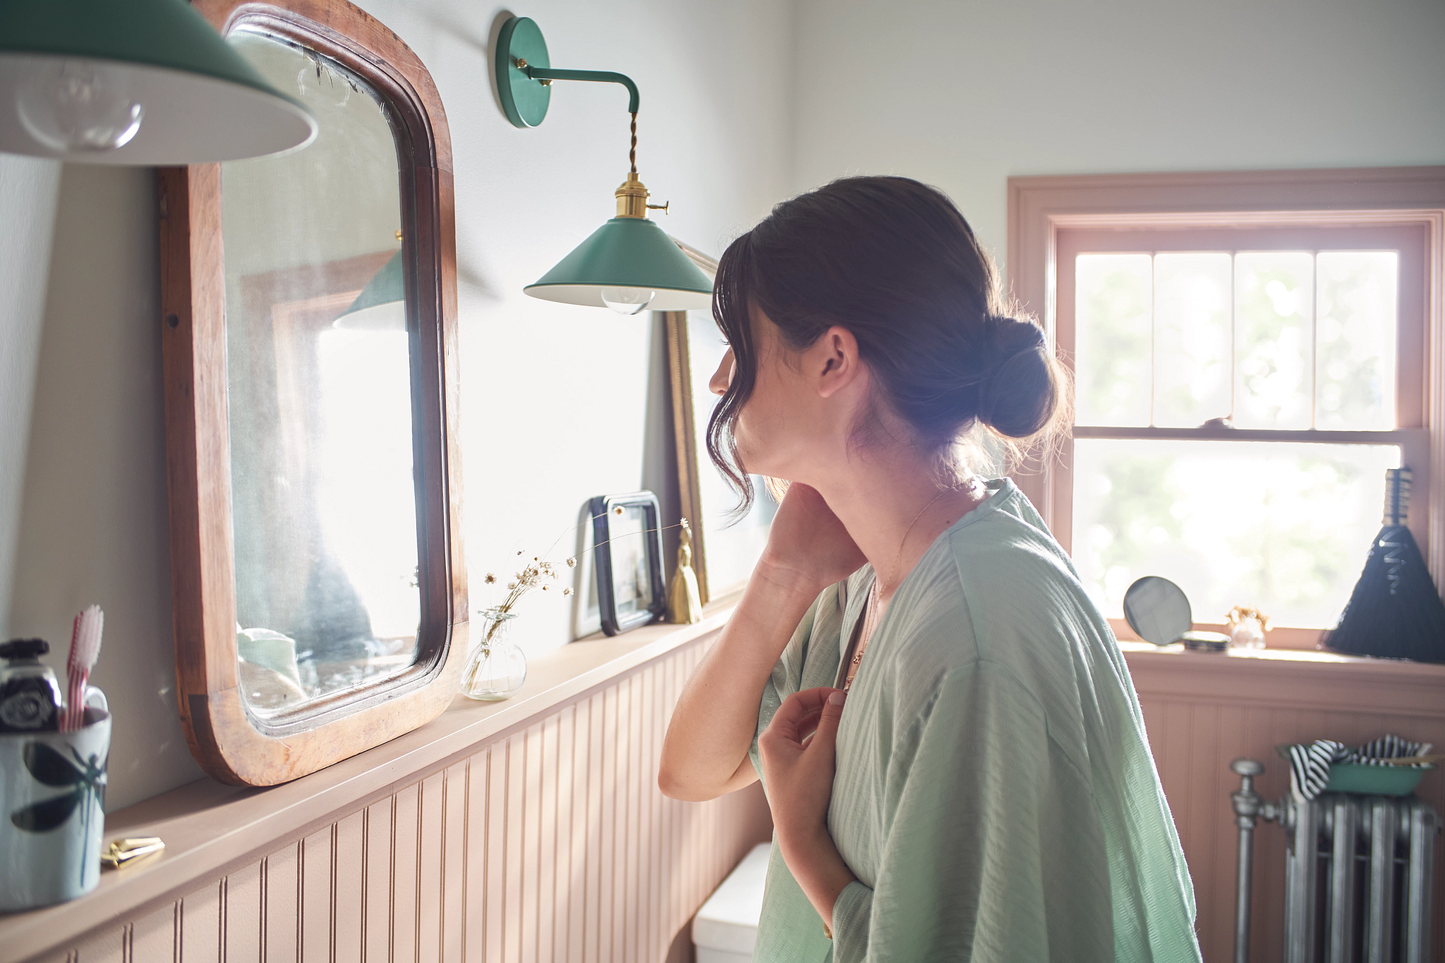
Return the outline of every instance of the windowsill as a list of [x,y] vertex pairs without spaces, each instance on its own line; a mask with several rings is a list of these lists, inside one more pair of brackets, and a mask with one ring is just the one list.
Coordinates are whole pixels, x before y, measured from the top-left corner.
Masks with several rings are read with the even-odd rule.
[[1349,656],[1326,652],[1285,649],[1229,650],[1222,652],[1190,651],[1180,644],[1157,647],[1144,641],[1119,641],[1139,696],[1166,696],[1179,700],[1316,709],[1320,711],[1369,711],[1395,715],[1445,716],[1445,665]]
[[[590,636],[530,661],[527,683],[519,695],[499,703],[480,703],[458,697],[441,717],[399,738],[290,783],[265,789],[228,786],[204,778],[107,816],[105,838],[156,835],[167,841],[164,853],[127,868],[103,872],[98,889],[84,897],[54,906],[0,917],[0,943],[10,958],[24,959],[73,945],[112,922],[132,920],[251,862],[513,732],[722,627],[736,604],[736,596],[711,604],[699,624],[646,626],[617,637]],[[1348,657],[1318,652],[1263,650],[1251,652],[1203,653],[1133,641],[1120,642],[1140,696],[1171,694],[1199,700],[1311,706],[1343,710],[1376,706],[1395,714],[1445,715],[1445,666]]]
[[0,915],[0,942],[6,959],[26,959],[74,945],[111,922],[130,921],[325,826],[509,734],[722,627],[736,605],[735,595],[708,605],[702,621],[691,625],[661,624],[641,627],[616,637],[594,634],[529,661],[528,679],[519,694],[505,701],[485,703],[458,696],[440,717],[389,742],[284,785],[266,788],[238,787],[202,779],[107,815],[103,846],[120,837],[159,836],[167,843],[163,853],[120,869],[103,871],[97,889],[79,899],[30,911]]

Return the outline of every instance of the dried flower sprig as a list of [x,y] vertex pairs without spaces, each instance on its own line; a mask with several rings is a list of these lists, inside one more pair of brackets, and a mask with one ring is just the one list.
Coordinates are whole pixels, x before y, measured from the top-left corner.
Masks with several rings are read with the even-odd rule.
[[1262,631],[1269,631],[1269,617],[1260,612],[1257,608],[1246,606],[1235,606],[1230,611],[1227,618],[1227,623],[1232,627],[1247,619],[1254,619],[1259,623]]
[[[535,590],[549,592],[557,578],[557,571],[555,565],[539,556],[533,556],[510,581],[506,583],[507,594],[502,602],[485,610],[508,616],[524,596]],[[482,644],[489,643],[500,626],[507,619],[494,619]],[[495,573],[487,572],[483,580],[486,585],[496,585],[500,580]],[[565,559],[565,565],[569,568],[577,567],[577,558],[572,556]],[[572,587],[562,587],[560,594],[565,597],[572,595]],[[623,506],[615,506],[611,511],[621,517],[624,513]],[[680,522],[655,530],[659,532],[682,526]],[[626,533],[631,536],[651,533],[654,529],[646,529],[642,532]],[[525,556],[525,550],[518,550],[516,556]],[[609,539],[597,544],[604,545],[614,539]],[[568,531],[577,531],[575,526]]]

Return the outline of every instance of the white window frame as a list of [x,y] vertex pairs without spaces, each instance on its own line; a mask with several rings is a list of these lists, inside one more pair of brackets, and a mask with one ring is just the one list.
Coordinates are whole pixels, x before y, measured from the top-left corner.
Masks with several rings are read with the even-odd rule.
[[[1438,588],[1445,579],[1445,336],[1445,166],[1332,170],[1101,175],[1009,178],[1008,270],[1012,293],[1023,309],[1039,318],[1062,361],[1073,365],[1073,256],[1081,250],[1099,250],[1100,232],[1118,231],[1136,246],[1140,235],[1155,232],[1177,244],[1182,231],[1202,239],[1194,250],[1225,248],[1228,234],[1254,230],[1278,236],[1300,231],[1300,249],[1312,249],[1310,231],[1337,229],[1411,236],[1421,245],[1418,258],[1402,257],[1400,280],[1401,328],[1400,356],[1417,349],[1423,363],[1402,371],[1397,429],[1390,432],[1316,431],[1259,431],[1239,429],[1078,428],[1078,436],[1247,441],[1276,441],[1359,442],[1400,444],[1403,462],[1416,470],[1409,522]],[[1070,548],[1072,517],[1072,431],[1051,450],[1020,466],[1014,480],[1036,506],[1066,551]],[[1281,628],[1270,633],[1271,647],[1314,648],[1319,630]],[[1123,621],[1110,619],[1121,639],[1133,636]]]

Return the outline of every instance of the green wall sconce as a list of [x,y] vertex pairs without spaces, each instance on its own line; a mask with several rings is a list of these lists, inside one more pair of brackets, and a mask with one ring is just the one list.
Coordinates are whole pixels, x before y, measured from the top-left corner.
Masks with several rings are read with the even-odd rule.
[[615,193],[617,213],[537,281],[523,289],[533,297],[566,303],[610,308],[629,316],[645,310],[664,311],[707,310],[711,306],[712,282],[647,214],[648,209],[666,209],[666,205],[648,205],[649,192],[639,179],[636,166],[636,124],[639,102],[637,86],[620,72],[552,69],[542,33],[532,19],[513,17],[503,25],[497,42],[495,65],[498,94],[506,117],[517,128],[537,127],[546,116],[553,80],[617,83],[628,89],[632,137],[629,175]]
[[175,165],[224,161],[268,154],[308,144],[316,135],[316,122],[305,108],[271,86],[184,0],[6,0],[0,4],[0,151],[79,162],[142,165]]
[[404,269],[400,250],[373,276],[346,310],[332,322],[332,327],[343,330],[380,330],[401,331],[406,329]]

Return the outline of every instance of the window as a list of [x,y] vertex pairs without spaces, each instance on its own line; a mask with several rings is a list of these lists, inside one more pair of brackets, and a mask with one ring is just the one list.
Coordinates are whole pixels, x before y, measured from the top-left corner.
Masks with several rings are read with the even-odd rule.
[[[1164,575],[1184,587],[1200,625],[1219,625],[1232,605],[1256,605],[1272,617],[1271,645],[1313,646],[1320,629],[1335,625],[1380,525],[1387,467],[1408,465],[1415,475],[1410,524],[1438,579],[1439,538],[1432,539],[1429,505],[1435,497],[1429,383],[1438,373],[1427,333],[1440,305],[1430,283],[1440,254],[1440,212],[1379,206],[1373,197],[1345,213],[1338,205],[1357,186],[1340,172],[1281,172],[1255,175],[1014,179],[1011,183],[1011,269],[1018,294],[1043,304],[1060,355],[1075,373],[1075,428],[1039,477],[1019,479],[1075,561],[1086,587],[1121,632],[1123,591],[1142,575]],[[1436,167],[1427,193],[1445,197],[1445,178]],[[1313,207],[1291,176],[1315,188]]]

